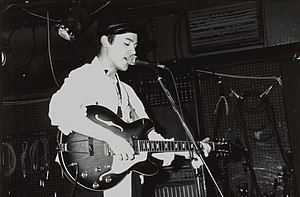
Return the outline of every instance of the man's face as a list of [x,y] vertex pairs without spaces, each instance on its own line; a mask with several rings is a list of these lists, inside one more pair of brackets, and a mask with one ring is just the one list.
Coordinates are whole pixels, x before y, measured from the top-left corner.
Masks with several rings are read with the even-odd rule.
[[136,55],[136,51],[135,49],[137,45],[137,37],[138,37],[136,33],[125,33],[123,34],[117,34],[111,44],[108,44],[108,51],[107,55],[108,57],[112,62],[117,70],[119,70],[124,71],[128,69],[128,59],[134,55]]

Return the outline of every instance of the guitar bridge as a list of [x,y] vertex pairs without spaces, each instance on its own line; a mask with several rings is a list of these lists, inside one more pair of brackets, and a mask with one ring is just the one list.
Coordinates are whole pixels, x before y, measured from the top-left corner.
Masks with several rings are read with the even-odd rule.
[[104,143],[103,146],[104,144],[104,154],[107,156],[112,156],[113,154],[112,150],[111,149],[108,145],[109,144]]

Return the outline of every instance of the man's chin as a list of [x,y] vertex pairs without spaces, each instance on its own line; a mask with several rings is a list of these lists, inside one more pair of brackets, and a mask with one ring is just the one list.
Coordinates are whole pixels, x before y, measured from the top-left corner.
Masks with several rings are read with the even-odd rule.
[[127,64],[120,67],[121,72],[122,71],[124,71],[128,70],[129,65]]

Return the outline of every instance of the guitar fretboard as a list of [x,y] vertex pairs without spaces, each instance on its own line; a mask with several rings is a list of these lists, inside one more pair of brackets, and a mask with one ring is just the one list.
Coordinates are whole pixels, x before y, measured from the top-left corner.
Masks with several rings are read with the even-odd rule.
[[[136,140],[135,142],[134,140],[134,145],[133,147],[135,151],[140,152],[173,152],[188,151],[194,149],[194,145],[190,142],[184,141],[158,141],[140,140]],[[197,145],[201,147],[199,148],[202,148],[202,146],[199,141],[198,143],[197,141]]]

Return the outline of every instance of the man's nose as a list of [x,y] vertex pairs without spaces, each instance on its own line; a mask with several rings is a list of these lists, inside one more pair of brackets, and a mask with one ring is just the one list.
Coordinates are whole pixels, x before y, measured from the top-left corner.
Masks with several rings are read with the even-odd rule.
[[130,55],[135,55],[136,53],[136,48],[133,46],[130,47],[130,53],[129,51]]

